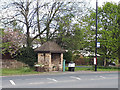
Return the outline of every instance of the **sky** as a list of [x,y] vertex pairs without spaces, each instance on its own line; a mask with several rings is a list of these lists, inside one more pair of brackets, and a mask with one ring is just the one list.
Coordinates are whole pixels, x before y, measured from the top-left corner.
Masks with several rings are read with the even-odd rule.
[[[105,2],[113,2],[118,4],[119,1],[120,3],[120,0],[98,0],[98,6],[101,7],[104,3]],[[84,0],[84,1],[89,2],[90,1],[90,6],[95,9],[96,7],[96,0]],[[43,0],[43,2],[47,2],[50,1],[48,2],[55,1],[74,1],[72,2],[78,1],[78,2],[83,0]],[[2,9],[1,6],[2,8],[2,3],[5,1],[9,3],[10,1],[14,1],[12,0],[0,0],[0,11]],[[0,24],[0,26],[1,26],[1,25]]]
[[[120,0],[98,0],[98,6],[102,6],[104,3],[105,2],[113,2],[117,3],[120,2]],[[94,8],[96,8],[96,0],[83,0],[87,2],[90,1],[91,2],[90,5]],[[50,1],[48,2],[55,1],[83,1],[81,0],[43,0],[43,2],[47,2]],[[1,3],[5,1],[8,1],[9,3],[9,0],[5,0],[0,0],[0,4]],[[10,0],[10,1],[14,1],[12,0]]]

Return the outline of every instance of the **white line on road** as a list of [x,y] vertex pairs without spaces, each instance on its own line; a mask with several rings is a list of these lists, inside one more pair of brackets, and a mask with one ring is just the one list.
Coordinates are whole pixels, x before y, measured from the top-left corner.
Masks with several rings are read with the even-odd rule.
[[28,83],[31,84],[45,84],[45,82],[36,82],[34,83]]
[[81,80],[81,78],[72,76],[69,77],[74,78],[78,80]]
[[102,76],[101,76],[100,77],[104,79],[106,78]]
[[12,85],[16,85],[14,81],[13,80],[9,80]]
[[46,78],[49,80],[53,80],[51,81],[59,82],[55,79],[51,78]]

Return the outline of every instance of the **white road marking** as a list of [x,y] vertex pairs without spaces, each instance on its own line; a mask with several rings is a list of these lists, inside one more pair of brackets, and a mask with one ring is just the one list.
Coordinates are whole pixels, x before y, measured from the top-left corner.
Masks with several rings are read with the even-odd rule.
[[31,84],[45,84],[45,82],[37,82],[39,83],[35,82],[37,83],[28,83]]
[[49,80],[53,80],[51,81],[59,82],[55,79],[51,78],[46,78]]
[[74,78],[78,80],[81,80],[81,78],[72,76],[69,77]]
[[16,85],[14,81],[13,80],[9,80],[12,85]]
[[100,77],[104,79],[106,78],[102,76],[101,76]]

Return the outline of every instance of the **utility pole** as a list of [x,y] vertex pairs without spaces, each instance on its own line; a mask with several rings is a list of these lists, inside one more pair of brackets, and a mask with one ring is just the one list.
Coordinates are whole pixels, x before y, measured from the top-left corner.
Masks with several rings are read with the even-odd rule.
[[95,56],[96,62],[95,67],[95,71],[97,71],[97,26],[98,22],[97,18],[98,8],[98,0],[96,0],[96,36],[95,49]]

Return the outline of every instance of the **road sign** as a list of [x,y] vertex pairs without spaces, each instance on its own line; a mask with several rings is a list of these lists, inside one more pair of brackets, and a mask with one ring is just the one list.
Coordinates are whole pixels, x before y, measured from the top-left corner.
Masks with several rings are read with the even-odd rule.
[[97,48],[101,47],[100,46],[100,42],[97,42]]
[[94,65],[98,64],[97,63],[97,60],[95,56],[94,61]]

